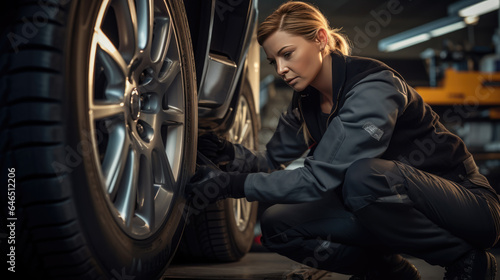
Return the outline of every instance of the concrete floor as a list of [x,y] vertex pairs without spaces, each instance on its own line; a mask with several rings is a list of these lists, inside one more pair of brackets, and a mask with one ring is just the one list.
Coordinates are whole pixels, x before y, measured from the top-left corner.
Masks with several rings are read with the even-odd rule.
[[[214,264],[175,264],[170,266],[162,279],[213,279],[266,280],[282,279],[291,280],[300,280],[304,279],[313,280],[347,280],[350,276],[315,270],[297,263],[275,253],[255,252],[247,254],[240,262],[222,264],[218,263]],[[432,266],[419,259],[411,258],[407,259],[416,266],[420,272],[423,280],[442,280],[444,275],[444,268],[437,266]],[[500,262],[500,250],[496,249],[493,252],[497,258],[497,262]],[[496,279],[500,280],[500,276],[498,274]]]

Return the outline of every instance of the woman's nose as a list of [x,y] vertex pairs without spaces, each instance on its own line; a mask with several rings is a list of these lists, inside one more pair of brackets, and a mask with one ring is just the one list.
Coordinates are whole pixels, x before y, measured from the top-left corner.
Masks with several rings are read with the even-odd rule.
[[281,76],[282,76],[288,72],[289,70],[289,68],[282,63],[278,62],[277,63],[277,74]]

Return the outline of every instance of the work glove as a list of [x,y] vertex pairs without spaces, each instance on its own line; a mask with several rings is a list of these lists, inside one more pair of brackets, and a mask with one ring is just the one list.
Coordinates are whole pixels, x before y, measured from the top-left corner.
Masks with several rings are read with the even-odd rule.
[[232,143],[226,140],[219,137],[213,133],[207,133],[199,136],[198,141],[198,150],[204,155],[210,159],[213,163],[217,164],[227,162],[234,160],[235,156],[234,148]]
[[224,172],[214,166],[206,165],[202,165],[197,168],[197,171],[186,186],[186,191],[189,199],[198,199],[212,203],[218,200],[228,198],[240,198],[245,197],[244,188],[244,183],[248,174],[236,172]]

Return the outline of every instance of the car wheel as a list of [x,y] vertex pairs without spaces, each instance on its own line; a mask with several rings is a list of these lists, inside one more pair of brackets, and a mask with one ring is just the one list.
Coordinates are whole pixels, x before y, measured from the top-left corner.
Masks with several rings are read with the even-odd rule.
[[[183,261],[201,260],[220,261],[236,261],[240,259],[249,251],[253,241],[257,212],[258,202],[248,202],[245,198],[235,200],[230,198],[207,205],[191,205],[191,213],[176,259]],[[250,149],[256,149],[258,141],[258,122],[252,95],[249,86],[245,84],[243,94],[239,97],[234,124],[225,136],[230,142],[241,144]]]
[[[3,46],[1,89],[1,136],[2,168],[16,173],[15,201],[17,208],[12,217],[16,217],[18,271],[29,271],[38,278],[48,279],[133,277],[137,279],[151,279],[159,277],[171,259],[179,241],[185,218],[184,186],[194,171],[197,131],[196,89],[194,59],[184,6],[181,0],[89,0],[81,1],[19,1],[17,18],[8,29],[9,42]],[[27,27],[35,27],[33,33],[26,33]]]

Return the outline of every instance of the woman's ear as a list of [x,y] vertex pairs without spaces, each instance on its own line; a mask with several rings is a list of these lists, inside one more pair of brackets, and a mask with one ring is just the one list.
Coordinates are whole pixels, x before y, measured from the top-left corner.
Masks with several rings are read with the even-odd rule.
[[324,28],[320,28],[317,33],[316,38],[316,39],[319,44],[320,50],[323,51],[326,47],[328,43],[328,36],[327,32]]

